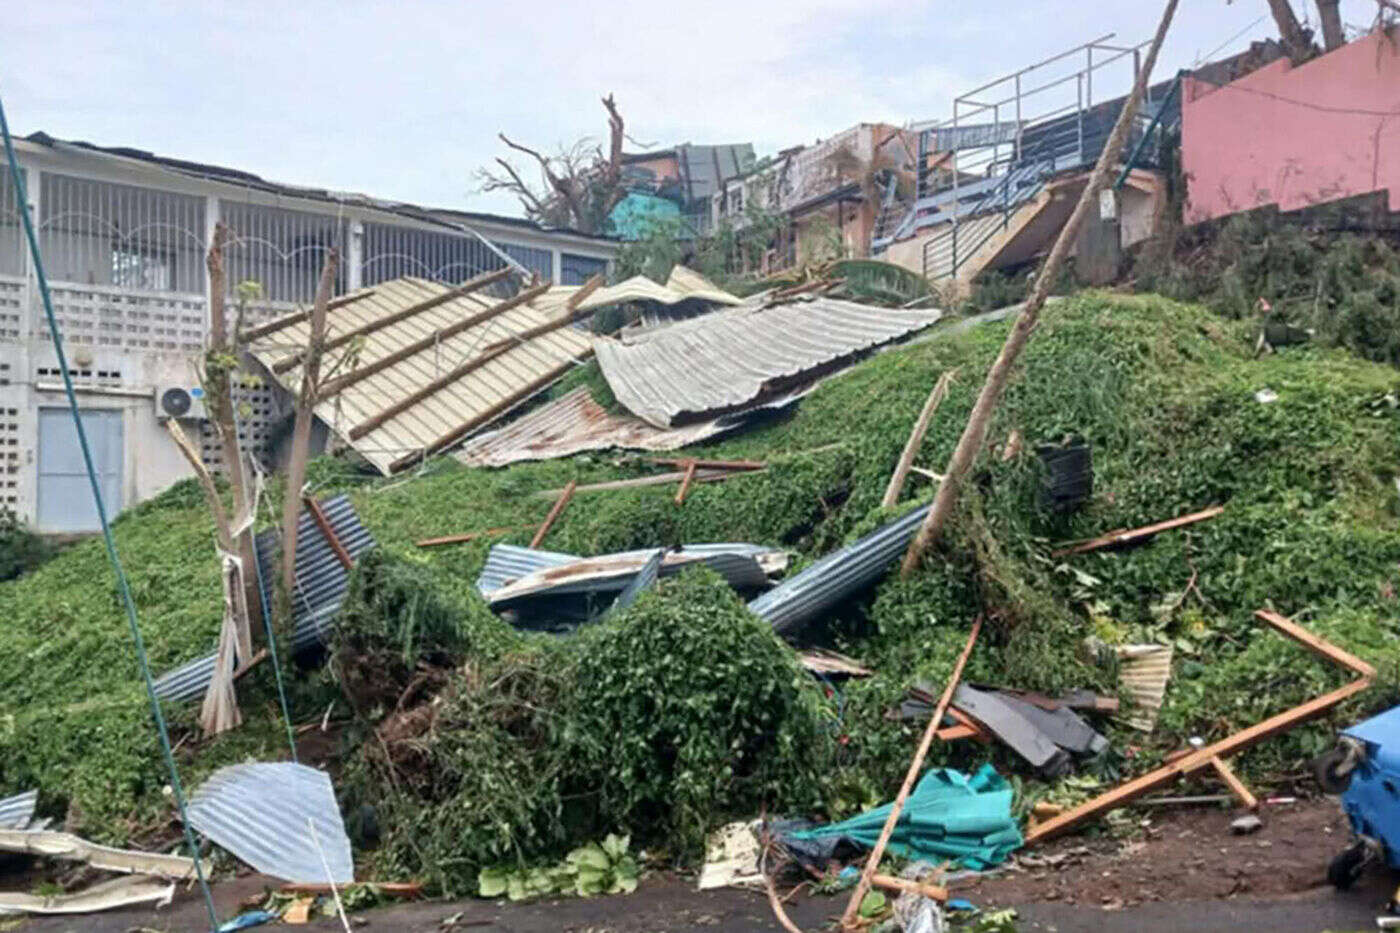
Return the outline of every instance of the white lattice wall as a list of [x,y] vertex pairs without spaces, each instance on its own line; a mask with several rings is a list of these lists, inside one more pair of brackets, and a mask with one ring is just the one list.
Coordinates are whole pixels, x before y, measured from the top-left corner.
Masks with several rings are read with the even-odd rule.
[[27,292],[24,279],[6,277],[0,280],[0,340],[11,341],[22,339],[23,310]]
[[[55,313],[67,342],[131,350],[200,352],[203,348],[205,307],[203,296],[194,295],[145,294],[118,289],[56,284],[51,287]],[[47,322],[40,311],[35,320],[35,336],[42,340],[49,340]]]

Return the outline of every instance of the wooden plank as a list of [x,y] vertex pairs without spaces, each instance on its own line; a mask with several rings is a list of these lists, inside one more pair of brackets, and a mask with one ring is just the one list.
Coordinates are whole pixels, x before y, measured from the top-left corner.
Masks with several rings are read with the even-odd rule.
[[1376,670],[1371,665],[1338,647],[1325,641],[1275,612],[1261,609],[1255,612],[1255,616],[1320,656],[1333,662],[1351,669],[1365,678],[1375,678]]
[[325,401],[352,385],[417,354],[433,348],[448,339],[530,301],[551,288],[547,282],[519,292],[519,293],[482,311],[459,320],[393,352],[331,380],[321,387],[318,401]]
[[896,503],[905,483],[906,478],[921,445],[934,414],[948,393],[950,385],[956,373],[955,369],[943,373],[930,393],[914,425],[887,486],[881,503],[882,507],[888,508]]
[[331,548],[337,558],[347,571],[353,568],[354,562],[339,539],[319,502],[313,496],[303,496],[303,501],[323,537]]
[[493,536],[517,530],[517,527],[498,527],[467,533],[450,535],[438,537],[421,539],[415,542],[415,546],[424,548],[468,542],[482,537]]
[[675,499],[675,504],[679,506],[684,502],[688,492],[695,477],[698,461],[694,460],[690,460],[683,473]]
[[[508,266],[477,276],[460,285],[371,321],[336,336],[326,342],[323,352],[327,352],[341,347],[360,337],[365,336],[398,323],[423,312],[469,294],[503,279],[512,271]],[[273,372],[281,374],[301,364],[304,357],[304,351],[300,351],[278,361],[272,367]]]
[[1227,764],[1219,756],[1214,756],[1209,760],[1212,766],[1230,790],[1239,800],[1244,807],[1251,810],[1257,809],[1258,802],[1255,797]]
[[[648,487],[658,485],[670,485],[684,478],[685,471],[674,471],[647,476],[581,485],[576,488],[577,493]],[[760,471],[705,470],[698,467],[693,482],[697,483],[727,480],[735,477],[751,475]],[[556,498],[562,491],[562,487],[538,492],[533,495],[542,498]]]
[[529,547],[536,548],[542,543],[552,525],[568,504],[572,497],[577,486],[576,482],[571,480],[560,495],[531,540]]
[[698,467],[704,469],[737,470],[743,471],[762,470],[768,465],[764,462],[743,460],[713,460],[686,458],[661,458],[649,457],[644,459],[649,463],[686,468],[693,462]]
[[1122,544],[1215,517],[1224,511],[1224,506],[1216,506],[1204,510],[1136,529],[1115,531],[1079,544],[1051,552],[1051,556],[1055,558],[1087,552],[1118,544]]
[[575,363],[591,356],[593,351],[591,347],[576,359],[569,359],[525,386],[415,451],[405,455],[390,463],[388,472],[392,474],[420,462],[430,455],[450,446],[478,427],[488,423],[516,406],[526,399],[545,388],[566,374]]
[[868,857],[860,878],[842,917],[842,926],[849,928],[855,919],[861,903],[869,889],[891,835],[922,768],[923,763],[976,641],[982,624],[980,615],[973,624],[963,651],[957,660],[909,767],[904,782],[894,800],[878,841]]
[[[238,334],[239,343],[245,346],[249,343],[293,325],[310,321],[311,309],[289,314],[248,330],[242,331]],[[327,305],[327,311],[334,310],[374,294],[376,288],[370,287],[332,299]]]

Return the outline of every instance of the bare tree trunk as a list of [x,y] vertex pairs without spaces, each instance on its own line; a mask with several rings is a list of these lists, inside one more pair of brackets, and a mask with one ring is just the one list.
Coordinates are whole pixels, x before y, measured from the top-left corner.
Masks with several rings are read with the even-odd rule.
[[310,331],[304,361],[283,498],[282,533],[282,584],[285,597],[290,599],[295,587],[297,529],[301,500],[301,490],[305,479],[314,409],[319,391],[320,367],[325,341],[326,319],[339,261],[338,253],[333,249],[327,256],[321,274],[310,320]]
[[1345,45],[1345,35],[1340,10],[1340,0],[1317,0],[1317,5],[1323,35],[1325,51],[1330,52]]
[[1298,64],[1306,60],[1313,50],[1311,41],[1305,32],[1291,7],[1289,0],[1267,0],[1271,13],[1276,23],[1284,50],[1294,64]]
[[991,417],[1003,393],[1013,367],[1036,325],[1052,284],[1056,280],[1090,208],[1097,205],[1098,195],[1115,167],[1179,0],[1168,0],[1162,19],[1129,98],[1125,103],[1101,155],[1072,214],[1057,238],[1043,268],[1036,277],[1032,292],[990,370],[946,471],[933,503],[917,535],[908,548],[902,566],[902,573],[907,576],[916,568],[929,545],[938,537],[956,505],[961,485],[984,444]]
[[238,644],[239,632],[248,630],[248,607],[244,594],[245,575],[242,562],[236,557],[230,521],[212,477],[197,450],[175,420],[171,419],[165,424],[177,448],[190,464],[203,490],[214,521],[216,543],[220,558],[224,611],[215,664],[201,710],[201,726],[206,736],[220,733],[241,724],[241,716],[234,687],[236,657],[244,666],[252,662],[251,650],[246,653]]
[[[233,390],[240,363],[236,333],[228,327],[226,307],[227,280],[223,264],[223,252],[227,237],[227,228],[220,222],[216,227],[206,260],[209,278],[210,322],[210,348],[206,356],[204,370],[204,386],[221,444],[223,460],[232,495],[234,512],[230,552],[236,554],[244,568],[252,568],[254,559],[251,525],[251,499],[238,438]],[[236,641],[239,656],[245,661],[252,656],[252,632],[249,618],[246,613],[240,618]],[[247,583],[252,574],[240,574],[243,581],[242,602],[251,607],[261,608],[261,596],[256,587]]]

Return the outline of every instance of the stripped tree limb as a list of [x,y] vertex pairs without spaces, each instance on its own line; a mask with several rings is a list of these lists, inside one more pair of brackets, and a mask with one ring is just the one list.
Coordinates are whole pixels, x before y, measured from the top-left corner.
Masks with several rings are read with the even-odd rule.
[[295,571],[299,513],[309,451],[314,406],[320,393],[320,366],[325,343],[327,309],[330,302],[339,260],[338,252],[333,249],[328,253],[322,269],[310,320],[310,331],[305,352],[283,498],[282,531],[282,597],[279,615],[283,624],[290,626],[290,599],[295,587]]
[[881,502],[882,507],[888,508],[896,503],[902,490],[908,473],[918,452],[933,416],[946,395],[957,371],[953,369],[943,373],[928,397],[909,437],[894,472],[891,477]]
[[991,418],[1003,394],[1013,368],[1037,323],[1051,287],[1056,280],[1082,225],[1092,206],[1096,206],[1099,193],[1105,186],[1121,152],[1179,0],[1169,0],[1130,96],[1123,107],[1096,165],[1072,214],[1057,238],[1043,267],[1038,273],[1031,293],[990,370],[950,461],[931,508],[906,553],[902,566],[902,574],[907,576],[916,568],[930,544],[937,539],[956,506],[962,483],[969,472],[977,455],[983,448]]
[[921,769],[980,631],[982,620],[980,615],[973,624],[965,646],[957,661],[920,742],[902,785],[893,803],[879,839],[869,855],[858,883],[841,919],[842,926],[848,930],[855,926],[860,905],[870,888],[883,854]]

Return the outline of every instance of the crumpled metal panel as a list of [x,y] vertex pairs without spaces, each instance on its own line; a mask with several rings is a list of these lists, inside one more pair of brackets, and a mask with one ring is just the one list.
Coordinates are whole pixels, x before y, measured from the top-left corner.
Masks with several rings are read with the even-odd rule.
[[576,310],[585,311],[623,302],[642,301],[668,305],[694,300],[734,306],[742,304],[744,300],[723,290],[692,270],[680,265],[674,267],[665,286],[644,275],[637,275],[615,285],[599,288],[578,304]]
[[493,545],[474,585],[483,597],[489,598],[491,594],[515,580],[542,569],[566,565],[581,559],[576,555],[542,550],[521,546],[501,543]]
[[[626,588],[654,554],[655,548],[581,558],[575,557],[571,561],[537,570],[483,594],[494,609],[503,609],[531,600],[592,593],[620,592]],[[703,563],[737,589],[753,589],[767,586],[770,574],[780,573],[787,565],[786,552],[756,544],[690,544],[664,550],[660,571],[661,576],[670,576],[695,563]]]
[[1126,718],[1129,725],[1141,731],[1150,733],[1155,727],[1171,672],[1173,649],[1170,645],[1141,644],[1137,645],[1121,645],[1113,647],[1119,662],[1119,681],[1133,702]]
[[594,349],[603,372],[617,399],[640,418],[661,429],[738,410],[851,362],[857,355],[932,324],[942,317],[941,310],[894,310],[820,297],[770,306],[754,303],[641,334],[625,343],[611,338],[595,338]]
[[[293,883],[350,883],[355,879],[351,847],[328,775],[323,771],[290,762],[240,764],[219,769],[192,794],[187,809],[190,826],[258,871]],[[330,868],[329,880],[321,854]],[[314,840],[309,823],[316,829]]]
[[33,819],[37,803],[38,794],[37,790],[31,790],[14,796],[0,800],[0,829],[26,829]]
[[[309,510],[303,509],[298,520],[296,584],[292,607],[293,613],[292,650],[298,652],[324,642],[347,589],[349,574],[326,541]],[[215,656],[210,654],[168,672],[154,682],[157,697],[174,702],[184,702],[203,696],[212,677]],[[347,495],[339,495],[320,503],[331,526],[350,557],[355,560],[374,546],[374,541],[357,516]],[[281,572],[276,529],[269,529],[255,537],[255,551],[262,576],[264,600],[270,601]]]
[[772,624],[777,633],[784,636],[793,634],[844,599],[872,585],[884,574],[891,563],[908,547],[929,508],[924,504],[854,542],[822,558],[750,602],[749,609]]
[[611,605],[603,614],[604,617],[613,613],[623,611],[631,606],[644,592],[655,584],[659,578],[664,556],[664,550],[658,549]]

